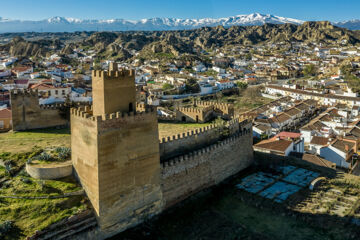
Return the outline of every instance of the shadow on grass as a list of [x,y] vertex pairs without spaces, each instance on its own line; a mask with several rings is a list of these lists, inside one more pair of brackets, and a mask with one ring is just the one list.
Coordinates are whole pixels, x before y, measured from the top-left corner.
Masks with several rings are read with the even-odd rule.
[[13,132],[16,134],[17,133],[33,133],[50,134],[70,134],[70,128],[68,127],[62,127],[56,128],[58,127],[51,127],[53,128],[36,129],[24,131]]
[[7,233],[2,236],[0,234],[0,239],[6,240],[23,239],[26,237],[23,233],[23,231],[15,225],[13,225],[12,229]]

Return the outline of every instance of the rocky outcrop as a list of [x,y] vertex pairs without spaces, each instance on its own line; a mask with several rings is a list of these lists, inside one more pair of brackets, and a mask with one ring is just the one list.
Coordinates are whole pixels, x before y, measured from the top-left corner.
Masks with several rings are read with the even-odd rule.
[[[240,45],[251,45],[267,43],[282,42],[288,43],[293,42],[316,43],[335,44],[346,39],[348,44],[360,44],[360,32],[349,30],[335,26],[325,20],[319,22],[306,22],[301,25],[289,24],[266,24],[259,26],[233,26],[229,28],[224,28],[223,26],[213,27],[205,27],[193,30],[165,31],[145,32],[147,31],[127,32],[97,32],[93,33],[88,37],[81,41],[69,43],[62,49],[62,53],[67,54],[72,53],[72,49],[78,47],[83,48],[92,49],[105,58],[112,58],[116,60],[125,60],[133,57],[131,51],[138,51],[142,54],[167,53],[178,56],[184,53],[193,53],[193,49],[197,47],[204,49],[210,49]],[[8,50],[12,55],[19,56],[41,56],[53,49],[58,49],[60,46],[60,40],[51,40],[27,41],[20,37],[16,37],[10,43],[0,46],[0,50]],[[61,41],[67,42],[70,39],[62,38]],[[88,33],[80,35],[86,37]]]

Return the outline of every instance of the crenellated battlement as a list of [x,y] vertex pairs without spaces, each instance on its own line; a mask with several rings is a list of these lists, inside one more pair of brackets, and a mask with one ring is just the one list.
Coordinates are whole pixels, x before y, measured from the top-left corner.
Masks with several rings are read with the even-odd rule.
[[163,121],[174,121],[178,120],[176,118],[176,116],[168,115],[170,116],[158,115],[158,120]]
[[210,106],[214,106],[218,108],[232,108],[233,106],[233,105],[228,103],[224,103],[212,101],[203,101],[195,100],[194,103],[195,106],[204,107]]
[[202,128],[194,129],[194,130],[175,135],[166,137],[159,140],[160,144],[160,158],[162,162],[175,157],[184,153],[193,151],[200,148],[213,144],[225,138],[235,135],[240,132],[251,132],[251,124],[243,123],[240,124],[237,119],[233,119],[224,125],[217,125],[213,124]]
[[38,95],[38,90],[36,89],[14,89],[10,91],[10,93],[12,96],[13,97],[25,96],[30,97],[28,96],[33,97],[37,97],[38,99],[39,93]]
[[145,111],[148,106],[144,103],[136,103],[136,111],[142,112]]
[[120,70],[111,70],[107,71],[99,70],[93,70],[92,73],[92,77],[95,78],[101,78],[105,80],[123,80],[127,78],[125,77],[134,77],[135,75],[135,70],[133,69],[125,70],[127,69],[122,69]]
[[77,117],[97,122],[106,122],[108,123],[120,120],[129,121],[136,121],[137,116],[141,117],[148,116],[154,116],[157,114],[156,109],[157,108],[149,107],[144,110],[146,111],[140,112],[117,112],[109,114],[105,114],[98,116],[93,116],[92,111],[92,109],[88,107],[88,108],[82,106],[82,107],[77,108],[73,108],[70,110],[70,114]]
[[[218,130],[224,128],[224,127],[230,129],[236,129],[232,132],[236,132],[240,129],[243,129],[249,122],[248,120],[244,120],[240,123],[238,119],[233,119],[229,121],[224,125],[218,124],[211,124],[207,126],[189,131],[166,137],[167,138],[161,138],[160,140],[160,144],[163,143],[167,143],[186,138],[191,137],[196,137],[196,135],[200,135],[201,134],[206,133],[209,131]],[[238,127],[240,126],[241,128]]]
[[162,138],[160,139],[160,143],[167,143],[181,139],[189,137],[192,137],[199,134],[216,129],[217,129],[221,126],[220,125],[212,124],[202,128],[198,128],[193,130],[178,134],[177,135],[169,136],[166,138]]
[[39,105],[40,108],[44,110],[54,110],[59,109],[67,106],[64,104],[42,104],[44,105]]
[[176,108],[176,110],[186,113],[203,113],[213,109],[213,106],[208,106],[203,108],[189,107],[180,107]]
[[212,152],[219,148],[232,143],[236,141],[238,139],[242,137],[244,137],[248,138],[249,131],[241,131],[236,134],[219,142],[213,144],[205,147],[185,154],[168,160],[163,162],[162,163],[162,168],[165,169],[169,167],[179,166],[183,166],[184,167],[190,164],[185,164],[187,163],[200,164],[200,162],[194,161],[200,158],[198,157]]

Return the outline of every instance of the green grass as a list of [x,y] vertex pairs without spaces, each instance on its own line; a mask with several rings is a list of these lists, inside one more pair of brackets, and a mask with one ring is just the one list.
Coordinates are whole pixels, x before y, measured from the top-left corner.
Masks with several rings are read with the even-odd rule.
[[77,191],[81,190],[80,185],[73,178],[69,178],[58,180],[39,180],[31,178],[27,174],[23,174],[23,175],[11,178],[9,182],[2,188],[0,190],[0,195],[5,196],[9,196],[13,195],[20,196],[40,196],[61,195],[65,193]]
[[223,102],[233,103],[234,105],[235,112],[238,113],[245,112],[257,107],[259,107],[272,101],[273,101],[273,99],[267,98],[260,96],[253,97],[243,96],[244,95],[237,96],[233,95],[233,96],[228,97],[224,97],[220,100]]
[[[36,230],[40,230],[66,217],[68,217],[86,208],[87,208],[86,201],[84,196],[75,196],[71,197],[58,199],[32,199],[28,200],[24,199],[18,199],[0,198],[0,222],[7,220],[14,221],[15,227],[7,239],[19,239],[34,234]],[[77,183],[75,179],[71,177],[59,180],[39,180],[33,179],[25,174],[21,174],[18,176],[10,179],[0,190],[0,195],[5,196],[29,196],[33,197],[40,196],[55,196],[70,192],[81,190],[81,186]]]
[[[70,147],[70,129],[45,129],[43,130],[35,130],[23,132],[16,132],[0,133],[0,153],[10,153],[15,154],[30,152],[35,148],[43,149],[51,147]],[[179,133],[186,132],[198,128],[205,127],[211,123],[159,123],[159,137],[165,137],[175,135]],[[0,158],[2,158],[1,154],[0,154]]]
[[74,197],[62,199],[38,199],[34,200],[12,199],[1,199],[0,208],[0,222],[7,220],[14,221],[15,227],[5,239],[22,239],[35,233],[36,230],[40,230],[66,217],[68,217],[86,208],[86,206],[81,202],[83,197]]
[[0,167],[0,178],[4,177],[5,175],[5,168],[1,166]]
[[158,127],[159,129],[159,136],[160,138],[174,135],[192,130],[194,130],[198,128],[202,128],[207,126],[211,124],[212,123],[159,123]]
[[0,133],[0,152],[10,152],[14,153],[25,152],[31,151],[35,147],[45,148],[51,146],[59,146],[70,147],[70,129],[44,129],[42,130],[35,130],[23,132],[14,132]]

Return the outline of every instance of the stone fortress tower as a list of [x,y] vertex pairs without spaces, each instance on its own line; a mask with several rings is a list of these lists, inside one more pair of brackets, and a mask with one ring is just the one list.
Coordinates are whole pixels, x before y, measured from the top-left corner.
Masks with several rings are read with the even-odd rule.
[[85,107],[71,110],[71,134],[72,160],[75,171],[95,210],[100,228],[106,234],[113,235],[139,223],[149,217],[157,214],[163,209],[163,199],[160,180],[161,163],[160,163],[157,115],[155,109],[147,109],[143,112],[136,112],[135,91],[135,70],[118,70],[117,63],[111,63],[108,71],[94,70],[92,74],[93,88],[93,108]]
[[186,133],[179,134],[159,140],[157,115],[156,110],[147,106],[135,103],[135,70],[118,70],[117,64],[111,63],[108,71],[93,71],[92,75],[93,83],[93,107],[71,108],[71,137],[72,159],[75,172],[87,194],[96,213],[99,227],[96,239],[104,239],[138,224],[148,218],[202,190],[216,184],[253,164],[252,133],[252,123],[246,119],[235,118],[227,122],[226,126],[209,126]]

